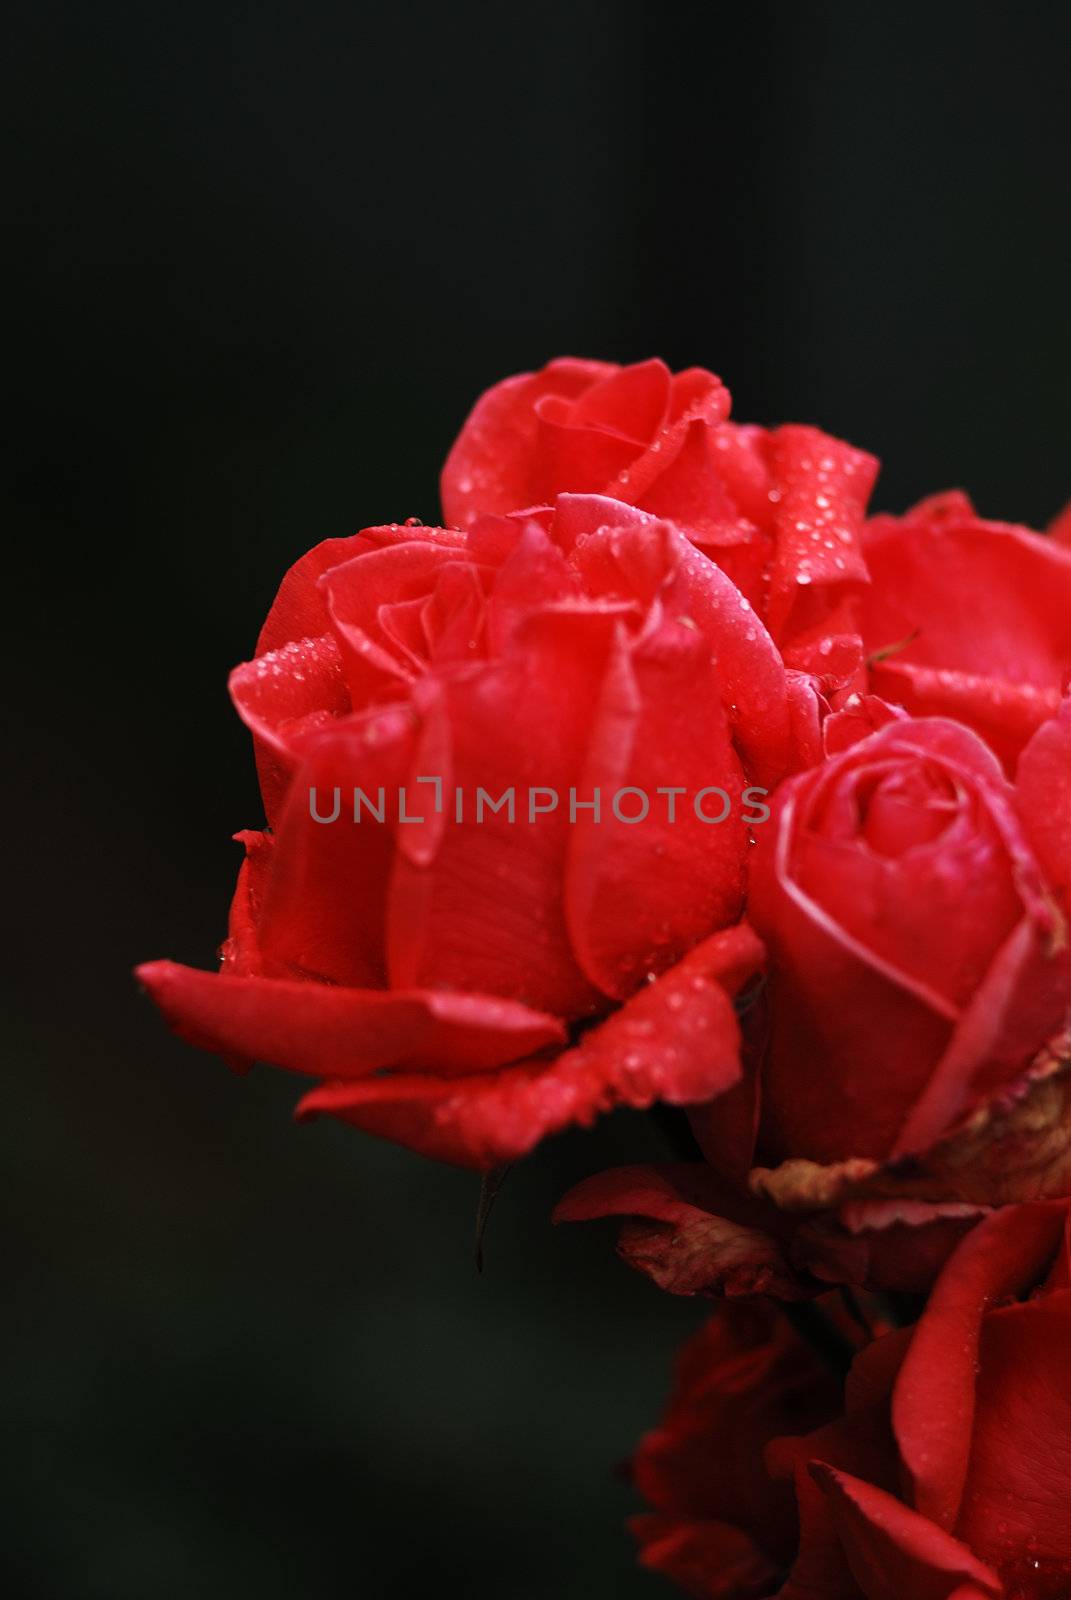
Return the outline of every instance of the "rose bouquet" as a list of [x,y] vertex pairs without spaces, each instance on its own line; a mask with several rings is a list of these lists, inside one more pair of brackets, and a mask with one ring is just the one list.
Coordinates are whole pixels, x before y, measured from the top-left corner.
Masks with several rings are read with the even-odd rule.
[[551,1133],[618,1107],[661,1108],[677,1137],[674,1162],[594,1173],[559,1202],[558,1221],[620,1217],[619,1253],[666,1291],[723,1301],[683,1354],[667,1419],[638,1446],[632,1475],[651,1509],[633,1519],[642,1559],[695,1596],[745,1600],[1066,1600],[1071,1593],[1071,707],[1071,541],[1066,516],[1046,534],[983,519],[958,491],[931,498],[902,517],[866,515],[877,461],[810,426],[759,427],[730,420],[728,391],[707,371],[569,360],[497,384],[475,405],[442,472],[443,527],[396,523],[317,544],[286,573],[250,660],[231,675],[233,701],[253,736],[267,828],[238,835],[245,851],[218,972],[154,961],[138,975],[177,1032],[241,1068],[259,1059],[310,1078],[299,1115],[329,1114],[428,1155],[494,1175]]

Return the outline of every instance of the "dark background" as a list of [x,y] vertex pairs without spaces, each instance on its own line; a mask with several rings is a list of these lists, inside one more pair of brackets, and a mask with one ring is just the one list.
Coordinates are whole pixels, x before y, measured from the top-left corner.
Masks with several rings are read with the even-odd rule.
[[66,1600],[406,1600],[455,1588],[465,1596],[643,1597],[659,1587],[631,1567],[628,1488],[611,1471],[662,1404],[671,1351],[703,1309],[661,1296],[617,1264],[603,1229],[551,1231],[546,1214],[564,1186],[589,1170],[660,1149],[640,1117],[555,1141],[510,1178],[491,1223],[484,1278],[471,1265],[476,1181],[326,1122],[293,1127],[294,1081],[263,1071],[244,1081],[171,1039],[128,978],[134,961],[163,955],[211,965],[238,860],[229,834],[261,820],[247,738],[225,698],[226,670],[248,654],[282,570],[315,540],[410,514],[435,520],[437,468],[470,403],[490,381],[563,353],[710,365],[729,382],[741,418],[814,421],[882,455],[881,507],[961,483],[990,515],[1044,524],[1069,492],[1068,26],[1057,6],[661,5],[305,4],[35,4],[17,6],[1,101],[15,174],[5,187],[13,421],[6,434],[8,701],[16,739],[5,855],[11,940],[8,1085],[0,1128],[12,1224],[1,1329],[7,1479],[0,1488],[0,1558],[19,1592]]

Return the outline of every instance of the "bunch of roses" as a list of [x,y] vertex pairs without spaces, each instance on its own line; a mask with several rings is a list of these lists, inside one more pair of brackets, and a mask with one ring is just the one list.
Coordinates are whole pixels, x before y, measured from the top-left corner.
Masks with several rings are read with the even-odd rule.
[[[644,1558],[698,1596],[803,1600],[1067,1600],[1071,1586],[1071,946],[1071,541],[1066,517],[1047,534],[981,519],[960,492],[867,521],[875,459],[811,427],[735,424],[725,387],[705,370],[561,360],[485,393],[452,449],[441,480],[445,526],[391,525],[320,543],[287,572],[250,661],[230,681],[237,710],[252,732],[268,827],[248,834],[219,973],[155,961],[139,975],[175,1029],[240,1066],[260,1059],[314,1078],[300,1114],[329,1113],[430,1155],[485,1171],[520,1158],[545,1135],[616,1107],[686,1107],[695,1160],[596,1174],[562,1201],[559,1220],[622,1216],[621,1254],[668,1291],[730,1300],[686,1351],[668,1418],[639,1449],[634,1474],[653,1511],[635,1520]],[[855,1353],[846,1387],[800,1334],[825,1328],[820,1343]],[[895,1325],[911,1296],[918,1321]]]

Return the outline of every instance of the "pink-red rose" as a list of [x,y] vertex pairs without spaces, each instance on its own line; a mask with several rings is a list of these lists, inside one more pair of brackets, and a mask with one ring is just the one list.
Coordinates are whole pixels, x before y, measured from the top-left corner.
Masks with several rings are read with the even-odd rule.
[[754,934],[735,928],[745,901],[748,787],[774,783],[792,759],[785,675],[779,655],[747,600],[674,524],[598,496],[562,496],[551,510],[480,520],[467,533],[405,525],[320,545],[287,574],[252,661],[232,676],[234,700],[254,735],[270,832],[249,834],[220,974],[155,962],[140,974],[174,1026],[190,1040],[239,1062],[261,1059],[322,1080],[302,1102],[305,1112],[326,1111],[443,1158],[482,1167],[520,1155],[546,1132],[618,1104],[699,1103],[738,1077],[738,1032],[730,997],[760,959]]
[[[1017,789],[1008,784],[991,752],[961,724],[935,719],[895,720],[780,788],[771,824],[760,837],[752,877],[750,916],[769,948],[768,1025],[760,1077],[759,1154],[766,1166],[801,1158],[826,1165],[859,1158],[885,1163],[916,1161],[995,1099],[1022,1091],[1043,1049],[1067,1030],[1071,992],[1066,925],[1031,841],[1045,834],[1049,817],[1065,809],[1070,763],[1041,775],[1030,762]],[[1055,878],[1068,876],[1061,845],[1042,845]]]

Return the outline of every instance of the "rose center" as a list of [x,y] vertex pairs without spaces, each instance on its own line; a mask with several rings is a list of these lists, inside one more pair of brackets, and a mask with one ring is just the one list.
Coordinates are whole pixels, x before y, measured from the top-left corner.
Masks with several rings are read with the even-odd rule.
[[877,854],[894,859],[915,848],[933,843],[945,834],[961,808],[961,797],[948,774],[924,761],[875,775],[869,786],[858,794],[860,832],[867,845]]

